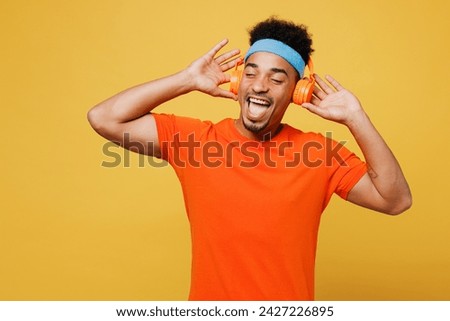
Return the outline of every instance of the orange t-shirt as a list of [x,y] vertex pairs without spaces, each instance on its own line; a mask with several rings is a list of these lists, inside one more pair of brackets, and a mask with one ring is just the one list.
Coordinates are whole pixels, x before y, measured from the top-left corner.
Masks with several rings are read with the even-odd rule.
[[331,139],[315,133],[305,133],[285,124],[280,132],[269,141],[261,142],[249,140],[238,132],[232,119],[226,119],[216,124],[191,118],[160,114],[154,114],[163,158],[172,165],[181,183],[187,213],[191,228],[192,250],[192,267],[190,300],[314,300],[314,268],[318,229],[321,215],[334,192],[345,199],[351,189],[366,172],[366,164],[343,146]]

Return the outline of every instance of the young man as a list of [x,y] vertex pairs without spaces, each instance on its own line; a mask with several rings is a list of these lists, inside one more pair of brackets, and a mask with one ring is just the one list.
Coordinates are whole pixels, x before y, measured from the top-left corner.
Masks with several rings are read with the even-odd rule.
[[[331,77],[327,77],[329,84],[316,75],[317,85],[310,103],[302,103],[303,107],[323,118],[341,123],[349,128],[365,157],[365,163],[341,145],[319,134],[305,133],[282,122],[283,116],[292,99],[294,88],[303,75],[305,66],[310,58],[312,41],[304,26],[272,18],[255,25],[250,34],[250,48],[246,55],[237,95],[218,86],[230,81],[230,75],[226,73],[239,62],[239,49],[216,55],[228,42],[224,39],[206,54],[178,73],[128,89],[99,104],[89,111],[88,117],[92,126],[100,135],[127,148],[138,145],[141,153],[165,159],[173,166],[182,186],[192,237],[192,270],[190,300],[314,300],[314,262],[320,216],[334,192],[353,203],[388,214],[399,214],[411,206],[411,195],[406,181],[394,156],[374,127],[356,97]],[[226,119],[216,124],[179,116],[150,113],[154,108],[167,101],[192,91],[198,91],[214,96],[237,100],[240,105],[239,119]]]

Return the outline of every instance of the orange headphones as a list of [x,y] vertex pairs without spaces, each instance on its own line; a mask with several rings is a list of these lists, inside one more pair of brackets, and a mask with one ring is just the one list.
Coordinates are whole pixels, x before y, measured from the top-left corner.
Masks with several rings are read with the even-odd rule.
[[[307,65],[309,70],[309,77],[304,77],[298,81],[294,90],[292,98],[292,102],[298,105],[300,105],[306,102],[310,102],[313,92],[315,85],[315,80],[313,72],[313,63],[311,58],[310,58]],[[237,95],[240,82],[241,78],[242,78],[243,70],[239,70],[238,67],[243,62],[241,58],[236,62],[235,69],[231,72],[230,85],[230,91]]]

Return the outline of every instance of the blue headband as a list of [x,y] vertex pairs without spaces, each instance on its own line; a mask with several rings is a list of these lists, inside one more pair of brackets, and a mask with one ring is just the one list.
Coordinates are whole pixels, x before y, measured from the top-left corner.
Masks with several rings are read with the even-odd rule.
[[300,54],[289,46],[280,41],[272,39],[262,39],[255,42],[249,49],[245,56],[244,61],[246,61],[249,57],[251,55],[256,52],[267,52],[275,54],[281,57],[291,64],[298,73],[300,77],[303,77],[304,67],[305,69],[305,63]]

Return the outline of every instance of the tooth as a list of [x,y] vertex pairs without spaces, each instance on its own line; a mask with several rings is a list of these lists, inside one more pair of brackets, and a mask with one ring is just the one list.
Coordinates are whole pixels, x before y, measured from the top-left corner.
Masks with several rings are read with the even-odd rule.
[[254,103],[262,105],[266,105],[266,106],[270,104],[266,101],[261,99],[254,98],[250,98],[250,101]]

